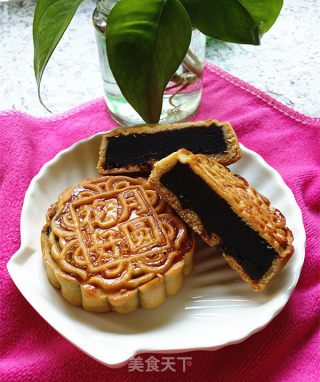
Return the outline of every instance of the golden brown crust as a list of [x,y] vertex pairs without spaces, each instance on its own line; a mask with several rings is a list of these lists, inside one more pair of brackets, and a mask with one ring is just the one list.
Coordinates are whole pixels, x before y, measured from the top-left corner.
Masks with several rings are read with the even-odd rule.
[[53,286],[61,289],[61,294],[66,300],[87,310],[97,312],[116,311],[120,313],[128,313],[140,307],[151,309],[162,303],[166,295],[174,294],[181,288],[184,276],[191,272],[194,247],[194,238],[182,221],[174,214],[170,208],[149,185],[145,179],[137,178],[106,176],[106,177],[86,179],[75,187],[68,188],[60,194],[58,201],[48,208],[47,221],[41,232],[41,243],[43,259],[46,266],[48,279]]
[[184,209],[178,197],[168,189],[161,182],[161,176],[177,164],[177,162],[187,164],[193,172],[204,180],[211,189],[228,203],[231,208],[241,219],[261,236],[269,245],[275,249],[279,257],[275,258],[269,270],[258,280],[252,280],[247,274],[240,264],[232,257],[224,253],[224,257],[230,266],[255,290],[262,290],[267,284],[283,267],[292,255],[294,250],[292,245],[293,239],[292,233],[286,225],[286,220],[279,210],[270,207],[270,201],[254,189],[250,187],[245,179],[237,175],[233,175],[230,170],[213,160],[201,154],[195,155],[186,150],[180,150],[156,163],[152,172],[149,178],[151,184],[177,212],[190,227],[202,237],[204,241],[211,246],[215,246],[219,244],[220,238],[213,233],[209,234],[206,230],[203,223],[197,213],[190,209]]
[[109,138],[121,135],[125,136],[133,134],[155,134],[166,131],[183,129],[191,127],[210,127],[213,125],[222,128],[224,139],[227,145],[227,151],[221,154],[207,155],[209,158],[213,158],[220,163],[227,165],[238,161],[241,157],[241,151],[237,137],[231,125],[227,122],[222,123],[211,118],[210,120],[169,124],[149,125],[138,126],[127,129],[120,128],[112,131],[104,135],[100,146],[97,168],[98,173],[102,175],[115,174],[124,174],[146,172],[150,172],[150,167],[159,159],[150,159],[147,166],[143,164],[133,164],[117,168],[105,169],[106,155],[108,147],[108,140]]
[[196,212],[191,209],[187,209],[183,207],[178,197],[162,184],[160,180],[161,176],[175,166],[178,161],[184,164],[184,161],[190,153],[189,151],[183,149],[172,154],[156,163],[149,177],[149,181],[151,184],[162,196],[179,215],[196,233],[200,235],[207,244],[213,247],[219,245],[219,237],[213,233],[208,234],[200,218]]

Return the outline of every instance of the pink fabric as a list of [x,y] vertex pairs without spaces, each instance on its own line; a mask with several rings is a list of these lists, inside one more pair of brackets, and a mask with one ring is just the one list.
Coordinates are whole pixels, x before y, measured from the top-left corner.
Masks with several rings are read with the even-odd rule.
[[[147,372],[129,371],[127,365],[119,369],[111,369],[100,364],[77,349],[50,327],[35,311],[22,296],[11,280],[6,268],[7,262],[20,245],[19,221],[24,195],[32,178],[40,170],[41,166],[61,150],[80,140],[100,131],[105,131],[116,126],[108,115],[102,98],[86,104],[67,113],[49,118],[35,118],[16,111],[0,112],[1,182],[0,208],[1,246],[0,254],[1,350],[0,381],[7,381],[110,381],[121,381],[131,379],[167,380],[230,381],[320,381],[319,364],[320,345],[319,326],[319,275],[320,243],[319,239],[320,215],[320,119],[307,117],[279,103],[267,95],[216,67],[207,64],[205,69],[204,92],[201,106],[195,120],[213,118],[231,122],[241,142],[249,148],[257,152],[280,173],[293,192],[302,211],[307,235],[306,258],[298,285],[284,309],[265,329],[239,344],[226,347],[214,352],[203,351],[181,354],[192,357],[192,365],[183,372],[181,366],[177,371]],[[144,360],[151,355],[145,353]]]

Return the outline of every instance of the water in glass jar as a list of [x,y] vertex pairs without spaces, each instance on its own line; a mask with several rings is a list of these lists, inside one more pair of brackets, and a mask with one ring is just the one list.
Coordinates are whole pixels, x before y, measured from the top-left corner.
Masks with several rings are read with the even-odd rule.
[[[198,108],[200,103],[202,91],[202,75],[205,52],[205,36],[197,30],[193,30],[191,42],[187,55],[167,86],[163,98],[163,103],[161,115],[159,123],[169,123],[185,121],[189,119],[194,115]],[[103,82],[105,100],[110,113],[113,119],[121,125],[132,125],[144,123],[142,119],[126,100],[122,94],[114,78],[109,65],[105,44],[104,29],[106,24],[105,20],[96,10],[92,18],[94,23],[101,71]]]

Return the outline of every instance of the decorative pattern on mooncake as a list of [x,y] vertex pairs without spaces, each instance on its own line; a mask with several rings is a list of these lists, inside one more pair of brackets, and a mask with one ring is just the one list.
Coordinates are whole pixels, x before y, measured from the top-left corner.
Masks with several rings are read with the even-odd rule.
[[230,164],[235,162],[241,158],[241,152],[238,140],[232,127],[228,122],[220,123],[215,120],[207,120],[205,121],[157,125],[145,126],[140,126],[127,129],[121,128],[110,132],[103,136],[102,140],[97,168],[98,172],[102,175],[111,174],[118,174],[142,172],[150,172],[153,164],[157,161],[176,151],[181,148],[187,149],[195,153],[201,153],[213,158],[220,163],[225,164]]
[[140,307],[151,309],[162,303],[166,295],[172,295],[181,288],[184,275],[190,273],[192,266],[192,257],[194,249],[194,237],[184,223],[171,209],[155,190],[142,178],[132,178],[121,176],[106,176],[106,177],[86,179],[78,185],[65,190],[59,197],[58,201],[49,208],[47,215],[47,224],[43,227],[41,241],[44,260],[49,280],[56,287],[61,288],[62,295],[70,302],[91,311],[103,312],[112,310],[122,313],[128,313]]
[[156,163],[149,179],[150,182],[166,200],[178,213],[209,245],[214,246],[218,245],[222,250],[224,257],[231,267],[255,290],[263,290],[268,283],[283,267],[292,255],[294,250],[292,245],[293,239],[292,233],[286,225],[286,220],[279,210],[271,207],[268,199],[248,185],[247,181],[240,176],[232,174],[227,168],[203,155],[194,155],[184,149],[179,151]]

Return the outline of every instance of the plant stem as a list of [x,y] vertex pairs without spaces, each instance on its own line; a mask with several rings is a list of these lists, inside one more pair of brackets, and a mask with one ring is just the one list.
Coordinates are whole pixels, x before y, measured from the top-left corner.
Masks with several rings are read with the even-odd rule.
[[177,109],[180,106],[173,103],[173,98],[184,90],[190,85],[200,80],[202,75],[202,66],[199,60],[195,54],[189,48],[187,54],[182,62],[182,66],[184,70],[182,74],[175,73],[173,77],[171,78],[170,82],[174,82],[174,84],[167,87],[166,90],[167,91],[178,88],[176,92],[170,96],[169,101],[170,105]]

